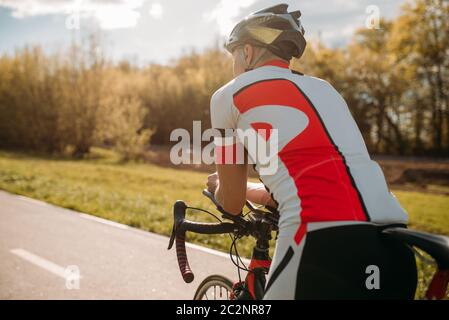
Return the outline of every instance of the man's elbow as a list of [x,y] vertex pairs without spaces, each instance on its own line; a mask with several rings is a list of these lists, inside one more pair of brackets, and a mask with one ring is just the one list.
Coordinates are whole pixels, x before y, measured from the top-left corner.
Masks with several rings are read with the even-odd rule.
[[227,212],[233,215],[239,215],[242,211],[243,208],[245,204],[245,200],[241,201],[223,201],[222,204],[223,209]]
[[[220,184],[216,191],[215,195],[216,199],[224,210],[229,213],[234,215],[238,215],[241,213],[246,201],[246,189],[241,192],[234,192],[237,190],[231,190],[223,188]],[[246,183],[245,186],[246,188]]]

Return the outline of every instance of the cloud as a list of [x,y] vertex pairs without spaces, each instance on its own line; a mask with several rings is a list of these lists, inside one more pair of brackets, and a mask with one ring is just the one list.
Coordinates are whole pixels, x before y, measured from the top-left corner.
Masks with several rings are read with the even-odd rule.
[[321,32],[320,37],[321,35],[321,41],[322,39],[325,43],[332,44],[337,44],[342,43],[349,39],[353,35],[355,31],[361,27],[361,25],[356,23],[352,23],[354,24],[348,24],[336,30],[334,29],[327,29]]
[[151,16],[156,19],[160,19],[162,17],[163,13],[163,8],[161,4],[159,3],[153,3],[150,7],[149,12],[150,16]]
[[212,11],[205,14],[206,20],[210,21],[214,21],[218,24],[220,35],[227,35],[231,32],[233,27],[238,21],[236,21],[240,14],[242,9],[246,8],[254,4],[258,0],[240,0],[239,2],[226,0],[221,0],[218,4]]
[[12,16],[16,18],[23,18],[31,16],[47,15],[50,14],[78,15],[83,18],[88,18],[92,17],[96,19],[102,29],[130,28],[136,26],[140,15],[139,9],[141,8],[145,0],[52,0],[0,0],[0,6],[6,7],[12,10]]
[[[365,14],[365,8],[373,0],[361,0],[357,1],[339,0],[327,0],[323,1],[309,0],[300,1],[290,0],[284,0],[284,2],[290,5],[289,10],[295,10],[299,9],[309,17],[315,17],[326,16],[326,19],[332,18],[325,24],[331,24],[335,17],[344,16],[350,18],[357,13]],[[204,14],[207,21],[216,21],[220,35],[228,35],[239,19],[250,13],[248,8],[257,10],[278,4],[278,1],[272,0],[242,0],[238,2],[227,0],[220,0],[213,10]]]
[[140,17],[140,12],[134,9],[139,7],[131,7],[124,5],[109,5],[102,8],[94,11],[94,16],[99,22],[101,29],[109,29],[130,28],[135,27]]
[[57,0],[53,1],[49,0],[43,0],[39,1],[33,0],[0,0],[0,6],[6,7],[12,9],[12,16],[16,18],[23,18],[29,16],[34,16],[48,14],[66,13],[69,12],[75,1],[71,1]]

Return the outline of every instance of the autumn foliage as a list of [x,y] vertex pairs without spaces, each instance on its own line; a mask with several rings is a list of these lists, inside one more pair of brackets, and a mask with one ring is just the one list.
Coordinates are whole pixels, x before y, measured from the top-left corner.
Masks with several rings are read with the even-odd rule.
[[[81,158],[95,144],[115,148],[126,159],[138,158],[150,144],[168,144],[171,130],[177,128],[192,129],[192,121],[201,120],[205,128],[209,126],[209,100],[214,91],[233,77],[230,57],[219,48],[212,48],[201,53],[190,53],[167,65],[153,64],[139,68],[127,62],[111,63],[98,49],[98,43],[93,38],[88,46],[74,45],[64,53],[48,55],[39,47],[22,48],[13,55],[0,56],[0,147],[38,151],[53,154],[62,153]],[[291,67],[306,74],[322,78],[330,82],[345,98],[371,152],[381,154],[449,156],[449,2],[441,0],[417,0],[403,6],[400,16],[392,21],[382,21],[379,29],[359,29],[348,45],[342,48],[329,48],[319,42],[310,42],[303,58],[299,61],[291,61]]]

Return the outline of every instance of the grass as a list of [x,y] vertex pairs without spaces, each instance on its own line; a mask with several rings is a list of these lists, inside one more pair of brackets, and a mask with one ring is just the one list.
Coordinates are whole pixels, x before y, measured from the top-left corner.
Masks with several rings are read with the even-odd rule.
[[[63,207],[80,211],[160,234],[169,235],[172,224],[172,204],[178,199],[183,199],[189,206],[213,209],[208,199],[200,195],[206,180],[206,174],[169,168],[162,168],[154,165],[134,163],[121,163],[118,157],[104,150],[96,149],[87,160],[60,159],[10,152],[0,151],[0,189],[38,199]],[[449,235],[449,196],[406,191],[395,191],[396,195],[403,206],[409,212],[411,228]],[[205,236],[188,234],[189,241],[228,252],[231,240],[226,236]],[[249,256],[252,240],[244,239],[239,244],[239,252],[243,255]],[[211,220],[205,214],[189,212],[188,217],[193,220]],[[431,270],[421,268],[427,282]]]
[[399,200],[401,204],[407,211],[409,215],[410,227],[419,230],[442,234],[449,235],[449,196],[437,194],[403,191],[393,191]]

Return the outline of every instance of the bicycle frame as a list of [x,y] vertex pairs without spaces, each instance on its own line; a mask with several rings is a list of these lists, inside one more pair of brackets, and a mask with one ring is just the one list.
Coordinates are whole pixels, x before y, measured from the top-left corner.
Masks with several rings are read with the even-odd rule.
[[248,268],[249,270],[246,276],[243,286],[240,290],[240,294],[236,297],[234,291],[239,290],[238,286],[242,284],[238,282],[234,284],[233,291],[231,294],[231,299],[242,300],[260,300],[263,298],[265,291],[264,289],[266,284],[266,275],[269,271],[271,264],[271,260],[269,256],[269,240],[271,240],[271,230],[267,229],[257,240],[255,247],[253,249],[252,257]]

